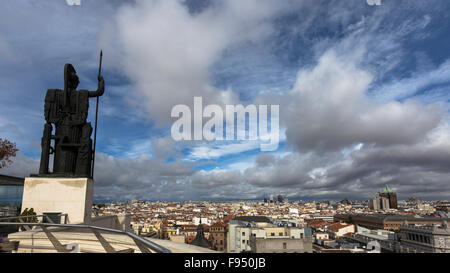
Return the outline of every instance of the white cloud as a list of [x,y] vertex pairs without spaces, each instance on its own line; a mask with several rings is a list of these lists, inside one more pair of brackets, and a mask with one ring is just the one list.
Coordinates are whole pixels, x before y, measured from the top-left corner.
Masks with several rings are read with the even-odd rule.
[[66,0],[67,5],[72,6],[80,6],[81,4],[81,0]]
[[334,50],[328,50],[318,61],[317,66],[307,69],[301,69],[298,74],[296,83],[290,93],[290,104],[286,112],[287,140],[299,149],[316,149],[320,150],[342,148],[355,143],[374,143],[385,145],[400,143],[415,143],[421,140],[427,133],[438,125],[444,115],[442,109],[436,105],[424,105],[416,101],[408,100],[403,103],[392,101],[382,104],[372,102],[365,93],[373,79],[372,75],[358,67],[358,57],[351,56],[337,56]]
[[19,177],[29,177],[31,173],[32,174],[37,174],[39,170],[39,164],[40,160],[35,158],[31,158],[26,156],[21,152],[19,151],[16,156],[17,157],[12,158],[13,162],[13,163],[5,167],[0,169],[0,173],[2,174]]
[[235,94],[230,90],[217,90],[211,83],[209,70],[214,63],[219,60],[224,50],[245,41],[259,41],[271,33],[270,19],[284,8],[283,4],[277,5],[272,1],[260,1],[250,0],[245,2],[234,0],[219,2],[214,2],[207,8],[198,14],[191,14],[186,6],[180,1],[147,1],[139,0],[134,4],[125,6],[118,10],[115,25],[106,25],[104,35],[101,39],[102,46],[107,49],[117,41],[121,46],[119,62],[124,69],[125,74],[132,80],[136,88],[133,94],[137,107],[160,125],[167,125],[170,120],[170,111],[173,106],[179,104],[192,105],[194,96],[202,96],[205,104],[235,104],[238,100]]

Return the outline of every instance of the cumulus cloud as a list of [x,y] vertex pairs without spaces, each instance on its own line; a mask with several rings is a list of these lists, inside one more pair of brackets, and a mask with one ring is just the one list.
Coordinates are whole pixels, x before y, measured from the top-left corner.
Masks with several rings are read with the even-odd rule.
[[121,159],[104,154],[98,154],[96,157],[95,188],[94,192],[97,197],[103,199],[121,199],[134,198],[152,200],[159,200],[168,199],[181,193],[179,192],[189,193],[186,183],[179,183],[197,171],[193,169],[195,164],[178,160],[168,162],[159,158],[150,158],[149,156],[143,155],[133,159]]
[[275,158],[272,154],[264,153],[263,153],[258,155],[256,161],[258,166],[259,166],[263,167],[268,166],[274,163],[275,162]]
[[[99,153],[96,158],[95,195],[97,200],[119,199],[174,200],[212,200],[249,199],[261,198],[266,192],[282,194],[292,199],[337,199],[346,197],[360,199],[369,198],[387,184],[397,190],[400,198],[406,198],[420,194],[420,198],[444,198],[450,194],[448,179],[450,172],[448,168],[450,155],[450,131],[448,125],[443,124],[430,132],[421,142],[412,145],[398,144],[382,147],[374,145],[360,145],[348,152],[334,151],[319,154],[313,151],[306,153],[293,152],[278,156],[274,154],[260,154],[253,159],[255,164],[248,164],[244,169],[230,169],[196,170],[197,163],[178,160],[168,161],[143,155],[134,159],[121,159]],[[29,158],[19,154],[14,164],[0,171],[2,173],[19,176],[26,176],[37,171],[39,160]]]
[[299,149],[337,149],[356,143],[375,143],[383,145],[388,145],[401,143],[410,144],[420,141],[428,132],[439,124],[443,116],[442,109],[435,105],[424,105],[418,101],[408,100],[404,102],[392,101],[382,104],[372,102],[365,94],[374,78],[370,73],[361,69],[353,57],[337,56],[335,51],[331,50],[320,57],[315,67],[302,69],[298,73],[296,82],[293,88],[289,93],[290,103],[286,113],[287,140]]
[[31,173],[32,174],[37,174],[39,169],[39,164],[40,160],[39,159],[31,158],[26,156],[21,152],[19,151],[16,156],[16,157],[11,160],[14,160],[12,164],[0,169],[0,173],[6,175],[14,176],[19,177],[29,177]]
[[387,147],[381,147],[374,145],[368,145],[360,146],[349,153],[328,153],[324,156],[317,157],[317,153],[301,154],[296,152],[277,160],[271,168],[258,167],[254,170],[248,168],[247,175],[250,182],[260,186],[267,178],[266,185],[290,189],[299,196],[306,196],[310,195],[323,196],[332,195],[342,197],[346,195],[351,196],[369,197],[386,184],[395,187],[402,197],[414,196],[418,192],[423,192],[425,197],[447,196],[450,192],[450,188],[448,184],[450,149],[449,143],[450,131],[447,124],[443,124],[432,130],[422,141],[413,145],[398,144]]
[[[28,153],[18,155],[13,165],[0,171],[5,174],[23,176],[37,172],[39,161],[29,153],[39,151],[42,128],[42,102],[45,88],[60,86],[62,79],[61,64],[69,60],[75,64],[80,74],[82,84],[91,87],[90,70],[97,70],[97,48],[103,48],[107,93],[102,97],[99,150],[96,158],[95,195],[97,199],[136,199],[167,200],[244,199],[261,198],[266,193],[280,193],[289,197],[305,199],[366,198],[386,184],[398,190],[400,199],[415,195],[426,198],[445,197],[450,194],[448,183],[450,150],[449,129],[439,106],[404,99],[422,90],[436,85],[445,92],[449,67],[448,61],[425,66],[410,74],[390,73],[410,59],[411,51],[405,45],[440,33],[429,29],[439,15],[436,11],[448,9],[426,3],[392,2],[375,9],[349,1],[315,1],[309,5],[298,1],[214,1],[198,6],[191,1],[89,1],[76,8],[68,7],[63,3],[43,2],[35,5],[33,1],[18,0],[4,3],[0,12],[0,55],[2,59],[0,89],[12,92],[1,101],[0,133],[17,141],[20,149]],[[202,96],[205,104],[236,104],[240,99],[259,104],[280,104],[282,127],[286,129],[287,143],[293,146],[275,153],[251,153],[260,147],[258,143],[176,143],[164,133],[170,121],[170,110],[174,104],[192,104],[194,96]],[[218,87],[213,68],[218,63],[224,64],[224,71],[240,74],[242,81],[251,86],[252,94],[242,94],[230,79]],[[135,114],[136,109],[142,111],[146,118],[162,126],[162,131]],[[218,167],[201,169],[199,161],[212,158],[218,162],[203,162]],[[235,57],[232,62],[222,62],[231,55]],[[437,99],[442,102],[448,99],[446,95]],[[266,62],[258,62],[267,54]],[[122,103],[128,99],[132,106]]]
[[442,123],[432,130],[420,141],[414,144],[394,144],[387,146],[381,146],[373,144],[365,145],[357,145],[352,149],[345,151],[328,151],[321,153],[313,151],[302,153],[296,151],[280,156],[272,154],[259,154],[254,160],[256,164],[248,164],[245,168],[238,170],[223,170],[201,171],[188,178],[190,182],[203,196],[215,196],[239,198],[260,198],[266,193],[280,193],[292,199],[337,199],[346,197],[359,199],[370,198],[387,184],[394,188],[398,193],[400,198],[405,199],[419,194],[422,199],[444,198],[450,194],[450,188],[448,182],[450,175],[449,165],[450,151],[450,132],[449,127],[446,123]]
[[226,49],[246,41],[257,42],[273,32],[270,22],[271,18],[282,10],[285,5],[277,5],[272,1],[232,1],[213,2],[207,7],[197,13],[191,13],[186,5],[181,1],[144,1],[140,0],[131,5],[126,5],[119,10],[114,24],[104,26],[111,31],[105,31],[101,41],[106,49],[118,39],[121,54],[118,59],[124,69],[124,73],[130,78],[136,88],[133,94],[135,104],[158,124],[166,125],[170,120],[170,112],[173,106],[179,104],[192,105],[194,96],[202,96],[205,104],[231,104],[239,100],[231,90],[221,90],[214,87],[211,82],[210,68],[222,55]]

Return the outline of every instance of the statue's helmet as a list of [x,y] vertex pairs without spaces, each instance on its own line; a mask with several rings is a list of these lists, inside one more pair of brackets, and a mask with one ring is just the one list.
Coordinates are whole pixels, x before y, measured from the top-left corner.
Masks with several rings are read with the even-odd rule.
[[64,88],[65,90],[72,89],[76,89],[79,83],[79,79],[76,73],[76,71],[72,64],[65,64],[64,71]]

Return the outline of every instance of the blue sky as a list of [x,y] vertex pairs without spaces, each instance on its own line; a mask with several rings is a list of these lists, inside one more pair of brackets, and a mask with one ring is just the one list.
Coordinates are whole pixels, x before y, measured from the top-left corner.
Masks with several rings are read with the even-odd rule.
[[[16,142],[20,152],[13,165],[0,170],[4,174],[24,176],[37,172],[40,154],[40,140],[44,122],[42,112],[46,88],[62,88],[64,63],[73,63],[80,77],[80,89],[95,90],[99,50],[104,49],[103,75],[106,83],[106,93],[100,98],[95,199],[203,200],[260,199],[265,193],[282,194],[292,199],[337,199],[344,198],[367,199],[386,184],[397,190],[400,198],[449,199],[450,130],[448,121],[450,73],[450,18],[446,12],[450,7],[446,0],[416,1],[384,0],[381,6],[370,6],[363,0],[335,1],[208,1],[204,0],[176,1],[133,1],[81,0],[80,6],[69,6],[65,0],[52,1],[19,0],[3,3],[0,12],[0,136]],[[205,104],[280,104],[280,146],[275,152],[261,152],[258,143],[248,141],[176,142],[170,137],[171,109],[176,104],[192,105],[194,96],[202,96]],[[93,122],[95,101],[91,100],[89,119]]]

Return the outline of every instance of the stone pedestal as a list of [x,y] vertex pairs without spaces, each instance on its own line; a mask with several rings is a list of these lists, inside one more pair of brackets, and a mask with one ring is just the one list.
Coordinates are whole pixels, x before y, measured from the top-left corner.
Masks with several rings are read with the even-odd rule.
[[33,208],[37,215],[50,212],[56,212],[68,214],[68,223],[74,224],[77,223],[83,223],[90,224],[93,198],[93,180],[89,178],[61,178],[39,177],[25,177],[22,204],[22,211],[26,208]]

